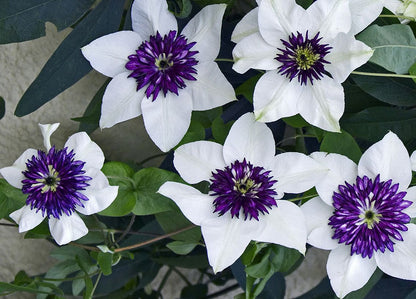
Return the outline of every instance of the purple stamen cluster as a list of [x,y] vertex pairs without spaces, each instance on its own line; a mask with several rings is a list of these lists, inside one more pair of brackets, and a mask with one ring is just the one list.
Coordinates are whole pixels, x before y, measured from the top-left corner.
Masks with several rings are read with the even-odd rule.
[[278,67],[278,73],[286,76],[290,81],[296,77],[298,77],[298,82],[302,84],[306,85],[308,80],[312,85],[314,79],[320,80],[323,76],[328,74],[325,68],[324,64],[330,64],[324,58],[330,51],[331,47],[327,44],[320,44],[322,37],[319,37],[319,32],[311,39],[309,39],[307,30],[305,38],[301,33],[297,32],[297,35],[293,34],[289,36],[288,41],[281,39],[281,40],[286,49],[277,48],[280,52],[275,59],[283,64]]
[[129,77],[135,78],[137,82],[137,91],[146,86],[145,93],[148,99],[153,95],[153,102],[156,98],[161,90],[166,97],[167,92],[172,92],[178,95],[178,90],[186,87],[185,79],[193,81],[197,79],[192,75],[197,74],[197,70],[193,67],[199,63],[194,57],[198,52],[189,50],[197,43],[195,42],[188,43],[186,38],[182,35],[177,35],[176,31],[173,30],[163,37],[157,32],[156,36],[151,36],[149,40],[142,43],[139,47],[135,54],[128,56],[129,60],[125,66],[127,69],[132,71]]
[[22,181],[23,185],[22,190],[23,194],[28,194],[26,204],[31,206],[31,209],[41,210],[43,216],[47,215],[48,218],[52,216],[58,219],[64,214],[69,216],[74,212],[77,205],[84,207],[82,201],[88,201],[87,197],[79,191],[90,185],[86,182],[93,178],[84,175],[85,171],[83,169],[85,162],[73,159],[75,154],[72,150],[67,154],[67,148],[57,151],[54,146],[46,154],[44,151],[38,150],[37,156],[33,156],[26,163],[27,170],[22,172],[25,177]]
[[277,206],[274,196],[277,194],[273,187],[276,182],[270,174],[271,171],[266,171],[263,167],[255,166],[245,160],[241,162],[237,160],[223,170],[217,169],[212,174],[210,189],[210,195],[216,197],[213,203],[215,207],[214,212],[218,212],[220,216],[230,211],[231,217],[235,217],[239,218],[240,211],[241,209],[245,217],[244,220],[247,220],[248,216],[259,221],[259,212],[263,214],[268,212],[273,206]]
[[362,177],[357,177],[355,184],[351,185],[347,183],[338,187],[339,192],[334,192],[333,197],[333,205],[335,209],[334,213],[329,219],[329,224],[334,230],[334,234],[333,239],[339,239],[339,243],[344,243],[351,246],[351,255],[355,254],[359,254],[364,258],[366,257],[371,258],[374,252],[378,250],[384,253],[386,248],[393,252],[395,243],[391,239],[403,241],[400,231],[408,231],[406,224],[412,219],[406,214],[401,211],[412,205],[411,201],[403,200],[407,192],[398,192],[399,184],[392,185],[392,180],[380,182],[380,175],[377,175],[374,181],[366,176]]

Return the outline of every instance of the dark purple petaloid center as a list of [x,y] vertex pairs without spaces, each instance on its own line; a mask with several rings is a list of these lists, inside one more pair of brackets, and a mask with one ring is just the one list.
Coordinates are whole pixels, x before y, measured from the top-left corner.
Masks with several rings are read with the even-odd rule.
[[195,42],[188,43],[186,38],[182,35],[177,35],[176,31],[173,30],[163,37],[157,32],[156,36],[151,36],[149,40],[142,43],[139,47],[135,54],[128,56],[129,62],[125,65],[126,69],[133,71],[129,76],[135,78],[137,82],[137,91],[146,86],[145,93],[148,99],[153,95],[153,102],[156,98],[161,90],[166,97],[167,92],[172,92],[178,95],[178,90],[186,87],[186,80],[197,80],[192,74],[197,74],[197,70],[193,67],[199,63],[194,57],[198,52],[189,50],[197,43]]
[[324,58],[330,51],[331,47],[327,44],[320,44],[322,37],[319,37],[319,32],[311,39],[309,39],[307,30],[305,38],[301,33],[297,32],[296,37],[293,33],[289,36],[288,41],[281,39],[281,40],[286,49],[277,48],[280,51],[275,59],[283,64],[278,67],[278,73],[286,76],[290,81],[296,77],[298,77],[298,82],[302,84],[306,85],[308,80],[312,85],[314,79],[320,80],[325,75],[329,75],[325,68],[324,64],[330,64]]
[[339,239],[339,243],[344,243],[351,246],[351,255],[360,253],[363,258],[367,257],[371,258],[374,252],[378,250],[384,252],[386,248],[393,252],[394,240],[403,241],[400,231],[408,231],[406,224],[412,219],[406,214],[401,211],[410,206],[413,203],[404,199],[406,192],[398,192],[399,184],[392,185],[392,180],[380,182],[380,175],[377,175],[374,181],[366,176],[362,177],[357,177],[355,184],[351,185],[347,183],[338,187],[340,193],[334,192],[333,197],[333,205],[335,210],[329,220],[329,224],[334,230],[334,234],[333,239]]
[[239,218],[240,210],[244,212],[245,220],[249,217],[258,220],[259,212],[263,214],[268,212],[273,206],[277,206],[274,196],[277,194],[273,187],[276,182],[270,174],[271,171],[266,171],[263,167],[255,166],[245,160],[241,162],[237,160],[223,170],[217,169],[212,175],[210,190],[210,195],[216,197],[213,203],[215,207],[214,212],[218,212],[220,216],[230,211],[231,217],[235,217]]
[[84,175],[85,171],[83,169],[85,162],[73,159],[75,154],[72,150],[67,154],[67,148],[57,151],[54,146],[47,153],[38,149],[38,155],[33,157],[26,162],[27,170],[22,172],[25,178],[22,182],[23,183],[22,192],[28,195],[26,202],[32,209],[41,210],[43,216],[47,215],[48,218],[52,216],[58,219],[64,214],[71,215],[77,205],[84,207],[82,201],[88,201],[87,197],[79,191],[90,185],[86,182],[93,178]]

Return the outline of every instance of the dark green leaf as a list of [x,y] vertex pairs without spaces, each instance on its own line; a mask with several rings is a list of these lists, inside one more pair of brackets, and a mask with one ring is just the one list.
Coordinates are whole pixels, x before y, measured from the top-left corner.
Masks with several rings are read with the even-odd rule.
[[57,295],[63,295],[62,290],[61,292],[53,291],[54,290],[47,291],[38,289],[38,285],[34,284],[33,284],[29,286],[23,286],[15,285],[10,283],[0,282],[0,293],[7,292],[7,293],[12,292],[25,292],[42,294]]
[[189,16],[192,10],[192,5],[190,1],[191,0],[168,0],[168,2],[169,10],[173,12],[177,18],[185,18]]
[[212,133],[215,140],[221,144],[224,144],[226,137],[227,137],[233,123],[234,122],[228,122],[226,125],[223,120],[219,115],[212,123]]
[[168,181],[179,182],[184,182],[177,174],[158,168],[146,168],[137,172],[133,177],[134,181],[136,182],[137,200],[133,209],[132,212],[137,215],[148,215],[158,213],[175,209],[175,205],[172,200],[158,193],[157,192],[164,183]]
[[[409,69],[409,74],[411,75],[416,76],[416,63],[414,63]],[[416,84],[416,78],[413,78],[413,80]]]
[[237,96],[239,95],[243,96],[251,103],[253,103],[253,97],[254,89],[257,83],[257,82],[263,74],[261,74],[261,73],[257,75],[252,77],[239,86],[237,87],[235,91]]
[[197,122],[201,123],[204,127],[204,128],[208,128],[211,127],[213,121],[222,114],[223,110],[222,111],[222,107],[218,107],[209,110],[203,111],[193,111],[191,121]]
[[380,101],[373,97],[369,94],[365,92],[359,87],[355,84],[351,84],[351,80],[348,80],[342,83],[344,89],[345,99],[345,113],[355,113],[370,107],[375,106],[380,106]]
[[[185,228],[193,226],[187,219],[178,209],[174,209],[176,210],[164,212],[156,214],[156,219],[165,232],[168,233],[174,232]],[[171,238],[175,240],[190,242],[194,242],[196,243],[200,241],[201,236],[200,227],[195,227],[180,233],[172,236]]]
[[205,138],[205,129],[203,125],[200,122],[191,120],[191,123],[186,133],[182,139],[175,148],[179,147],[181,145],[195,141],[202,140],[206,139]]
[[[381,101],[389,104],[401,106],[412,106],[416,105],[416,85],[411,79],[403,78],[381,77],[358,75],[353,74],[352,77],[358,86],[367,93]],[[386,70],[374,64],[368,63],[367,64],[357,69],[357,71],[375,73],[388,73]]]
[[103,274],[106,275],[106,276],[111,274],[112,272],[112,268],[113,254],[111,253],[105,253],[100,251],[98,254],[97,261]]
[[180,297],[182,299],[197,299],[206,298],[208,291],[208,285],[206,284],[197,284],[189,286],[188,286],[182,289]]
[[[72,283],[72,292],[74,296],[76,296],[80,294],[81,292],[85,287],[85,283],[84,279],[74,279]],[[80,273],[82,273],[81,271]],[[79,276],[78,274],[77,276]]]
[[87,107],[82,117],[74,118],[71,119],[75,121],[80,122],[79,131],[84,131],[90,134],[94,131],[99,127],[99,121],[101,114],[101,109],[102,99],[109,80],[107,80],[105,84],[99,89]]
[[0,179],[0,218],[4,218],[8,216],[12,212],[21,208],[25,205],[25,201],[27,196],[19,189],[15,188],[9,184],[4,179]]
[[340,132],[342,133],[325,132],[320,148],[320,152],[321,151],[332,153],[337,153],[346,156],[355,162],[358,163],[362,153],[358,145],[354,139],[350,134],[345,131]]
[[408,25],[398,24],[394,24],[392,25],[383,26],[373,25],[367,28],[357,36],[357,39],[363,42],[374,49],[374,52],[369,61],[379,65],[387,70],[400,74],[406,74],[411,65],[413,65],[416,61],[416,40],[412,31]]
[[228,5],[230,5],[236,0],[193,0],[193,1],[201,6],[205,6],[213,4],[217,4],[224,3]]
[[412,110],[406,110],[390,107],[371,107],[353,115],[345,116],[341,121],[341,126],[353,136],[366,140],[373,143],[381,140],[388,131],[391,131],[397,134],[402,141],[410,140],[416,138],[416,111]]
[[310,126],[299,114],[298,114],[295,115],[290,117],[283,118],[283,121],[287,124],[294,128],[300,128]]
[[280,245],[270,245],[273,253],[270,258],[275,271],[277,271],[285,275],[290,274],[299,264],[299,262],[303,260],[303,255],[297,250],[292,248],[288,248]]
[[27,0],[23,1],[7,0],[0,0],[0,44],[16,42],[20,42],[37,38],[45,35],[45,22],[48,21],[54,23],[58,31],[68,27],[75,23],[78,19],[84,15],[94,2],[94,0],[80,0],[76,1],[70,0]]
[[43,68],[38,76],[26,91],[17,106],[15,113],[18,116],[24,116],[34,111],[66,89],[71,86],[85,75],[91,70],[90,64],[83,56],[80,49],[93,40],[109,33],[116,31],[119,27],[125,1],[117,0],[104,0],[99,3],[97,7],[83,19],[61,44]]
[[3,97],[0,97],[0,119],[2,119],[4,117],[5,113],[5,109],[6,109],[5,105],[5,101]]
[[24,236],[25,239],[44,239],[50,236],[48,221],[45,219],[38,225],[34,228],[28,231]]
[[175,241],[168,243],[166,246],[175,253],[179,255],[185,255],[191,252],[198,244],[193,242]]
[[118,217],[126,215],[130,213],[134,208],[136,203],[137,197],[137,193],[131,190],[126,190],[119,188],[119,190],[116,198],[111,204],[111,205],[104,210],[98,213],[101,215],[114,217]]
[[296,0],[296,3],[303,7],[305,9],[306,9],[315,1],[313,0]]
[[153,260],[161,264],[191,269],[198,268],[205,268],[209,266],[206,253],[202,255],[189,255],[177,257],[162,257],[154,258]]

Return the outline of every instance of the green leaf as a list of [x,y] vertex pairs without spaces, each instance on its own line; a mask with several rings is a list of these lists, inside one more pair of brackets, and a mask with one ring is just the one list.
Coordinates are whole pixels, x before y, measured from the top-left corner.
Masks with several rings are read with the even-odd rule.
[[374,106],[380,106],[381,102],[369,94],[363,91],[360,87],[355,84],[351,83],[352,80],[347,80],[342,83],[344,89],[345,99],[345,113],[356,113],[367,108]]
[[128,165],[124,163],[120,162],[108,162],[104,164],[102,169],[103,173],[107,176],[111,185],[118,185],[119,187],[118,194],[116,198],[109,207],[99,213],[100,215],[111,216],[122,216],[126,215],[131,212],[134,207],[136,203],[137,196],[137,192],[135,190],[135,183],[132,178],[134,174],[134,170]]
[[[159,213],[155,215],[156,219],[162,228],[166,233],[170,233],[192,226],[192,223],[181,213],[179,209],[174,209],[176,210]],[[201,234],[200,227],[195,227],[181,233],[171,236],[172,239],[182,241],[198,243],[201,238]]]
[[153,258],[154,261],[161,264],[172,266],[176,266],[184,268],[192,269],[199,268],[205,268],[209,266],[209,263],[207,259],[207,254],[202,254],[204,255],[189,255],[177,257],[163,257]]
[[175,253],[179,255],[186,255],[192,251],[198,244],[199,243],[190,242],[178,241],[175,241],[168,243],[166,246]]
[[[404,78],[382,77],[356,75],[352,74],[352,78],[359,87],[367,93],[381,101],[390,104],[400,106],[412,106],[416,105],[416,86],[411,79]],[[372,63],[368,63],[362,66],[356,71],[375,73],[386,73],[386,70]]]
[[[72,283],[72,292],[74,296],[76,296],[80,294],[81,292],[85,287],[85,283],[84,279],[74,279]],[[82,272],[78,272],[81,274],[82,274]],[[77,276],[79,276],[78,274]]]
[[416,111],[412,110],[404,110],[392,107],[371,107],[358,113],[344,117],[341,121],[341,126],[355,138],[360,138],[373,143],[381,140],[388,131],[391,131],[397,134],[402,141],[407,141],[416,138]]
[[79,131],[84,131],[90,134],[94,131],[99,127],[99,120],[101,115],[101,111],[102,99],[106,88],[110,80],[107,80],[103,85],[97,92],[87,107],[82,117],[74,118],[71,119],[75,121],[80,122]]
[[298,114],[295,115],[290,117],[283,118],[283,121],[287,124],[294,128],[300,128],[310,126],[310,124],[306,122],[303,118],[303,117]]
[[107,276],[111,274],[112,272],[112,268],[113,254],[108,252],[99,252],[98,254],[97,261],[103,274]]
[[[65,39],[47,62],[36,79],[32,83],[23,95],[16,108],[15,115],[22,116],[29,114],[51,100],[63,91],[74,84],[91,70],[90,64],[83,56],[80,49],[92,41],[97,38],[115,31],[119,28],[121,18],[123,11],[125,1],[115,0],[102,0],[93,11],[86,16]],[[64,8],[60,7],[59,12]],[[22,23],[27,26],[25,22]]]
[[[415,76],[416,76],[416,63],[414,63],[409,69],[409,74]],[[411,79],[416,83],[416,78]]]
[[27,0],[23,1],[7,0],[0,0],[0,44],[16,42],[20,42],[37,38],[45,35],[45,21],[53,22],[59,31],[72,25],[80,18],[84,15],[94,2],[94,0],[81,0],[77,1],[69,0]]
[[283,275],[287,275],[291,273],[300,263],[303,259],[303,255],[297,250],[292,248],[288,248],[280,245],[270,245],[272,249],[272,254],[270,258],[272,264],[275,272],[279,272],[283,274]]
[[205,6],[213,4],[217,4],[224,3],[228,5],[229,6],[233,5],[231,4],[236,0],[193,0],[193,1],[201,6]]
[[199,122],[191,119],[191,122],[189,127],[186,133],[182,139],[175,148],[179,147],[181,145],[195,141],[204,140],[205,138],[205,129],[203,125]]
[[192,5],[190,1],[191,0],[168,0],[168,4],[169,10],[173,12],[176,17],[181,18],[185,18],[189,16],[192,10]]
[[5,102],[4,98],[0,96],[0,119],[2,119],[4,117],[5,113]]
[[25,201],[27,196],[19,189],[15,188],[9,184],[4,179],[0,179],[0,218],[4,218],[8,216],[12,212],[21,208],[25,205]]
[[245,268],[245,272],[250,276],[254,278],[263,278],[267,276],[270,272],[272,269],[272,265],[270,262],[269,258],[271,253],[271,249],[269,248],[264,251],[262,251],[262,254],[257,255],[255,259],[252,264],[251,264]]
[[212,109],[203,111],[193,111],[191,121],[193,121],[201,123],[204,127],[204,128],[208,128],[211,127],[213,121],[222,114],[223,110],[222,111],[222,107],[217,107]]
[[267,246],[267,244],[266,243],[258,242],[250,242],[241,257],[241,260],[244,265],[250,265],[253,261],[255,257],[263,248]]
[[41,223],[34,228],[30,230],[24,235],[24,239],[45,239],[50,236],[48,221],[45,218]]
[[340,133],[326,132],[325,130],[323,139],[320,147],[320,151],[332,153],[337,153],[346,156],[357,164],[362,154],[362,153],[360,148],[354,139],[350,134],[345,131],[343,131]]
[[406,74],[411,66],[415,63],[416,51],[416,40],[411,28],[407,25],[399,24],[394,24],[392,25],[382,26],[374,25],[370,26],[357,36],[357,39],[363,42],[374,49],[374,52],[369,61],[378,65],[392,72],[399,74]]
[[212,123],[212,132],[214,139],[220,143],[220,144],[224,144],[226,137],[227,137],[233,123],[234,122],[230,121],[226,125],[223,120],[219,115]]
[[137,200],[133,209],[132,212],[137,215],[148,215],[158,213],[175,209],[175,205],[172,200],[158,193],[157,192],[164,183],[168,181],[179,182],[183,182],[179,175],[159,168],[146,168],[137,172],[133,177],[136,184]]
[[180,297],[182,299],[202,299],[207,297],[208,289],[208,285],[206,284],[196,284],[194,285],[186,286],[186,287],[182,289]]
[[237,96],[242,95],[240,96],[244,96],[250,103],[253,103],[253,95],[255,86],[257,83],[257,82],[263,74],[261,73],[252,77],[237,87],[235,91]]
[[55,290],[47,291],[38,289],[38,285],[34,284],[32,284],[28,286],[23,286],[15,285],[10,283],[0,282],[0,293],[7,292],[7,293],[12,292],[25,292],[42,294],[55,295],[63,295],[63,291],[58,292]]

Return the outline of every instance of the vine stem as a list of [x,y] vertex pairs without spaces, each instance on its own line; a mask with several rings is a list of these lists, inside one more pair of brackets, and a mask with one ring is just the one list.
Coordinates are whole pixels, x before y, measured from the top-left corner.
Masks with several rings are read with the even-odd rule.
[[234,60],[233,59],[223,58],[219,58],[215,59],[215,62],[229,62],[234,63]]
[[381,73],[361,72],[357,71],[356,71],[352,71],[351,74],[368,76],[383,77],[390,77],[405,78],[416,79],[416,75],[407,75],[399,74]]
[[[116,253],[125,251],[142,247],[170,237],[180,233],[184,232],[193,228],[197,226],[195,225],[191,225],[189,226],[170,233],[165,234],[149,240],[135,244],[129,246],[117,248],[112,251]],[[91,246],[81,244],[74,242],[72,242],[68,244],[70,244],[75,246],[78,247],[92,251],[99,252],[100,250],[99,248]]]
[[406,19],[411,21],[415,19],[416,18],[408,16],[402,15],[390,15],[382,14],[378,17],[385,18],[393,18],[402,19]]

